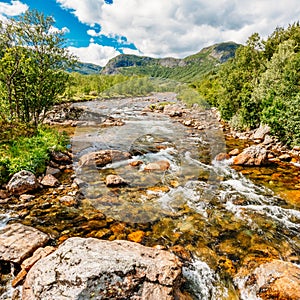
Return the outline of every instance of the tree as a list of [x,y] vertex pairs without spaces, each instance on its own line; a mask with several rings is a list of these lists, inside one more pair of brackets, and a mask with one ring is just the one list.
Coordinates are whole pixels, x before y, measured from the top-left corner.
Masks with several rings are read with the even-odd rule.
[[4,100],[8,109],[9,119],[25,122],[27,124],[33,123],[36,128],[40,121],[44,119],[45,114],[57,100],[58,95],[63,93],[66,89],[69,76],[65,69],[71,67],[75,62],[75,58],[64,48],[65,44],[64,32],[54,28],[54,19],[36,11],[28,11],[18,19],[11,19],[6,23],[0,22],[0,81],[4,87]]

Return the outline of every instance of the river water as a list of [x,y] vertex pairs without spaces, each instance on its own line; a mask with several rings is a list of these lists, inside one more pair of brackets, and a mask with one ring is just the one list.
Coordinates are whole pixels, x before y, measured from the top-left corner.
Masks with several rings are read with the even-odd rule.
[[[272,166],[262,169],[248,168],[233,168],[228,160],[220,162],[214,159],[217,154],[239,145],[226,138],[213,112],[209,111],[195,113],[194,117],[206,124],[205,128],[200,130],[185,126],[164,114],[144,109],[162,102],[176,102],[175,94],[168,93],[149,97],[129,99],[114,99],[73,104],[84,108],[88,112],[80,121],[72,137],[72,149],[74,156],[74,174],[84,183],[81,189],[81,202],[76,208],[51,205],[57,195],[53,193],[40,195],[50,205],[41,204],[29,207],[30,211],[18,215],[24,223],[47,231],[58,243],[68,236],[92,236],[110,239],[126,239],[133,233],[140,234],[140,242],[145,245],[162,247],[174,251],[183,257],[190,256],[190,262],[186,263],[183,270],[184,275],[187,280],[186,287],[197,299],[246,299],[247,291],[239,291],[242,285],[242,279],[237,276],[238,272],[250,262],[266,261],[275,258],[299,264],[300,244],[299,230],[300,226],[300,204],[291,197],[282,198],[281,195],[299,182],[299,171],[297,167],[289,169],[284,175],[288,182],[277,187],[272,175],[282,172],[282,166]],[[128,161],[114,162],[103,168],[90,167],[82,168],[78,167],[78,160],[84,154],[103,149],[111,149],[134,153]],[[163,160],[170,162],[169,170],[157,172],[146,172],[143,168],[149,163]],[[105,177],[110,174],[120,175],[128,184],[122,187],[110,188],[105,185]],[[99,126],[108,116],[125,121],[124,126]],[[105,226],[99,221],[85,222],[92,219],[91,210],[93,215],[104,213],[106,217]],[[1,222],[8,222],[8,214],[0,214]],[[136,161],[140,161],[136,167],[129,164]]]

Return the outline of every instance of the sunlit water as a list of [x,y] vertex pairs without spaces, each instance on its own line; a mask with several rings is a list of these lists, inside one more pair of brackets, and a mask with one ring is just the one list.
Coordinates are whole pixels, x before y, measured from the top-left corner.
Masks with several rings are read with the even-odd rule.
[[[84,203],[103,213],[109,218],[127,226],[120,235],[109,233],[103,236],[110,239],[125,238],[131,231],[142,230],[146,233],[141,243],[151,246],[161,245],[168,249],[173,246],[180,245],[191,254],[192,260],[184,266],[183,273],[187,281],[186,288],[193,293],[195,299],[246,299],[247,292],[239,293],[237,287],[239,278],[233,281],[239,269],[245,261],[260,259],[277,258],[299,264],[300,242],[299,234],[300,224],[300,207],[281,198],[269,188],[244,176],[230,166],[230,160],[219,162],[213,160],[217,154],[226,151],[226,142],[223,132],[211,113],[198,115],[211,123],[208,129],[197,130],[184,126],[175,120],[161,113],[145,112],[144,108],[157,101],[155,97],[131,99],[98,101],[76,104],[91,112],[92,118],[82,119],[82,126],[77,126],[72,139],[72,147],[74,155],[74,169],[76,176],[86,183],[81,190]],[[49,231],[52,236],[97,236],[97,230],[82,226],[82,219],[88,219],[85,208],[79,206],[77,210],[73,208],[60,210],[59,206],[48,210],[52,217],[46,217],[48,206],[43,210],[32,210],[25,218],[26,223]],[[78,160],[84,154],[103,149],[112,149],[135,153],[128,161],[115,162],[102,168],[78,166]],[[110,174],[118,174],[129,183],[123,187],[110,188],[105,185],[105,177]],[[170,169],[160,172],[145,172],[145,165],[160,160],[169,161]],[[121,119],[126,123],[122,126],[106,127],[99,126],[108,116]],[[175,95],[159,95],[161,101],[175,101]],[[7,222],[8,215],[0,215],[0,227]],[[139,166],[133,167],[129,164],[134,161],[142,161]]]

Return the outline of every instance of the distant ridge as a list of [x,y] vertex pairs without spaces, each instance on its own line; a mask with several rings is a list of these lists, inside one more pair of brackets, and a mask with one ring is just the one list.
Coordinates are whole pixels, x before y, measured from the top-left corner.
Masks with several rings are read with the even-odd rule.
[[236,50],[240,45],[233,42],[224,42],[203,49],[199,52],[182,59],[178,59],[170,57],[164,58],[153,58],[145,56],[140,56],[128,54],[121,54],[111,59],[102,70],[100,74],[113,74],[136,75],[146,75],[154,77],[161,77],[188,82],[202,77],[204,73],[211,70],[218,65],[226,61],[234,56]]

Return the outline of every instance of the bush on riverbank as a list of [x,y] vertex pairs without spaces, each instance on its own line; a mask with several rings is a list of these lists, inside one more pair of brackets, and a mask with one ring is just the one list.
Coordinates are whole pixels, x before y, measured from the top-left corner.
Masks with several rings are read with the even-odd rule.
[[23,135],[22,134],[10,140],[6,139],[1,141],[0,146],[0,184],[6,183],[11,175],[23,169],[34,172],[36,174],[40,174],[45,171],[46,163],[48,162],[51,150],[64,150],[68,142],[68,138],[63,134],[61,134],[54,130],[46,127],[40,127],[35,134]]

